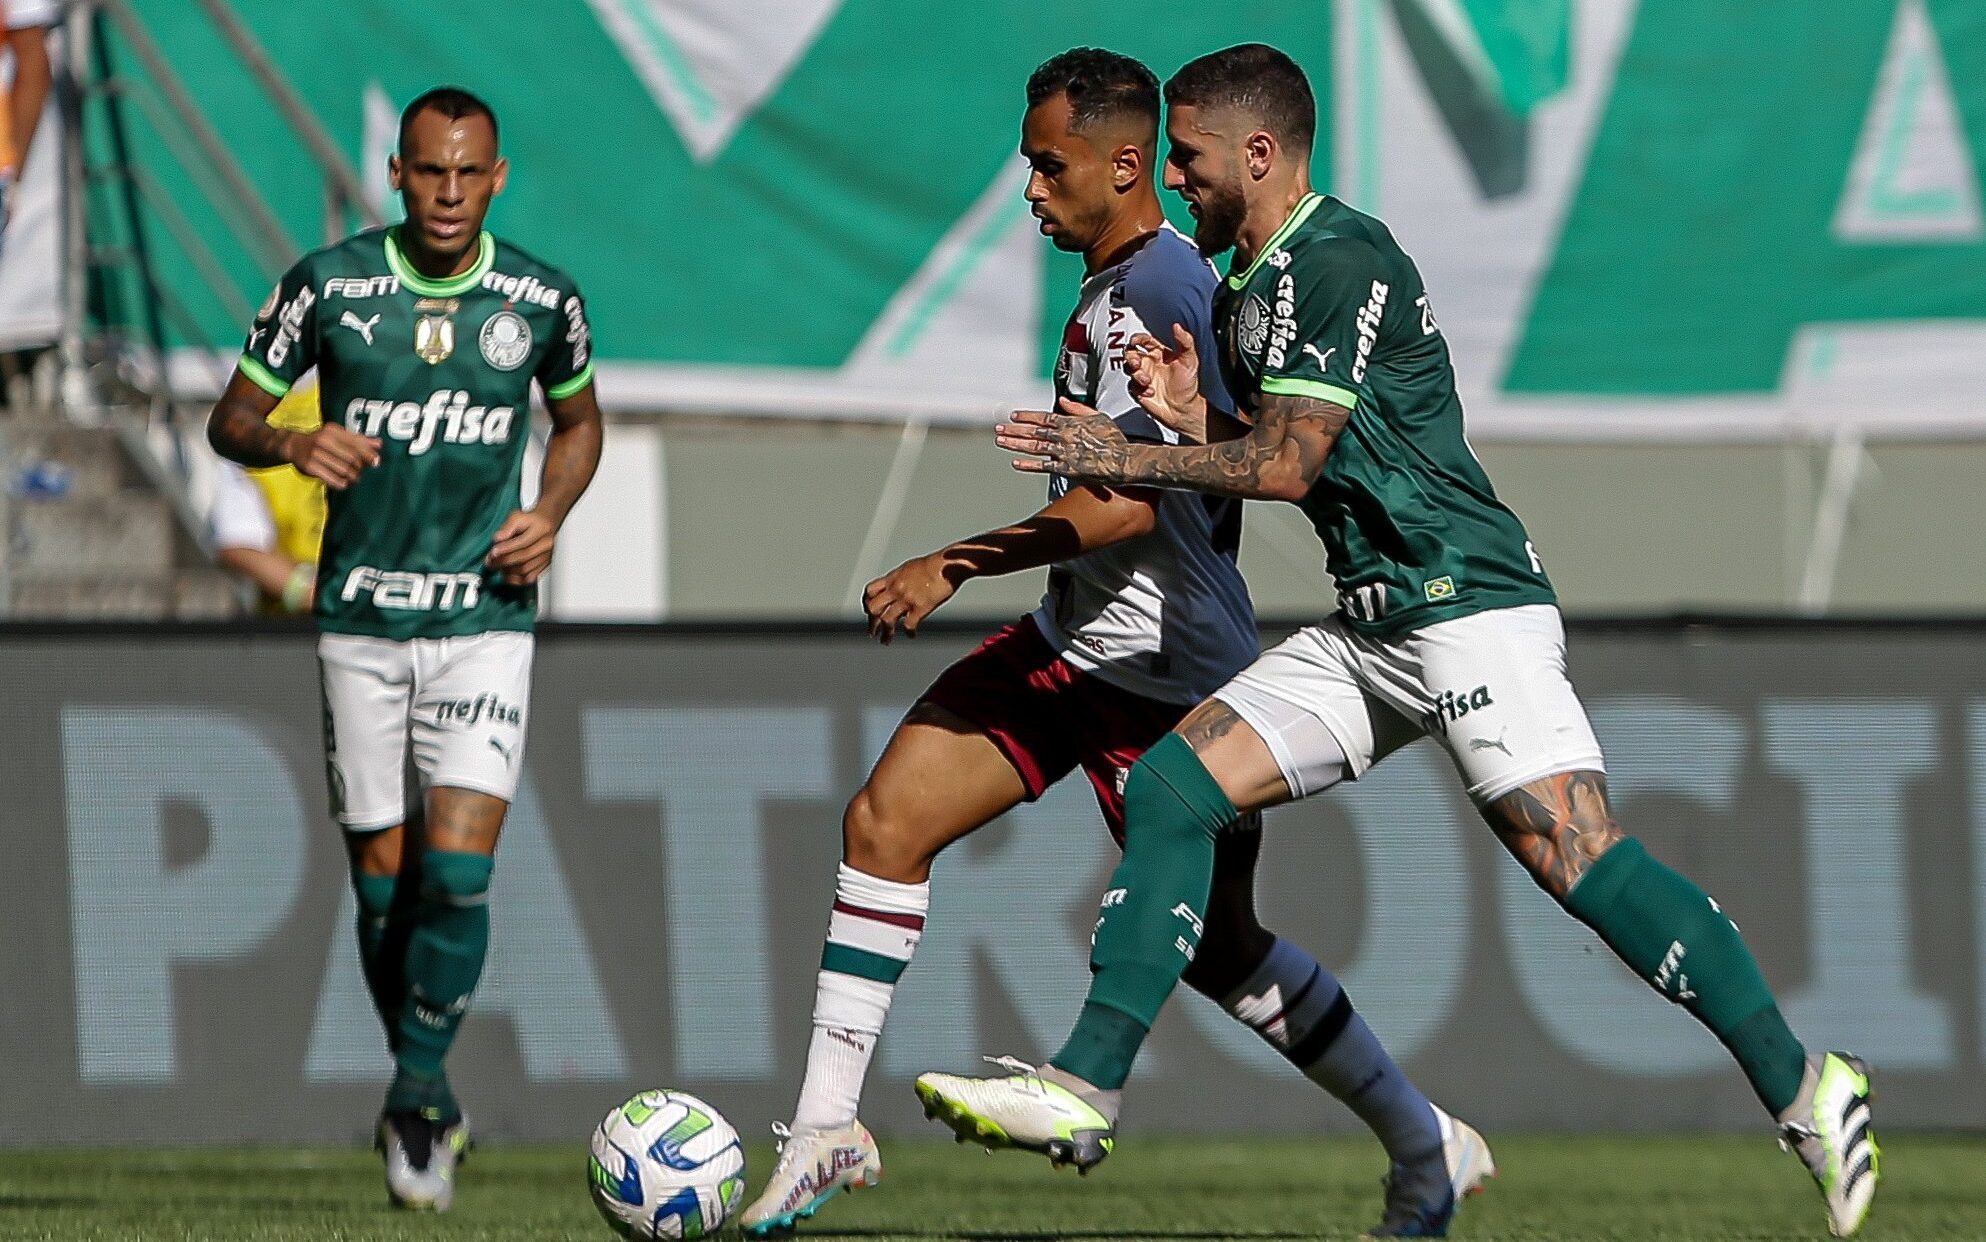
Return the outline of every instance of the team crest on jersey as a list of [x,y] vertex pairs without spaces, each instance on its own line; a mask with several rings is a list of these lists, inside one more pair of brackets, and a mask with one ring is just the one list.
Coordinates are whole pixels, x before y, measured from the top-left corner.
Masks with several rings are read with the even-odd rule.
[[500,371],[511,371],[522,365],[529,355],[532,347],[533,337],[528,322],[515,312],[505,309],[491,315],[485,322],[479,334],[479,344],[483,358],[493,368]]
[[416,356],[431,365],[438,365],[452,355],[455,342],[453,315],[459,308],[459,301],[452,299],[424,299],[415,302],[414,349]]
[[1245,299],[1238,316],[1237,342],[1242,352],[1259,357],[1267,343],[1271,317],[1268,305],[1261,297],[1251,294]]

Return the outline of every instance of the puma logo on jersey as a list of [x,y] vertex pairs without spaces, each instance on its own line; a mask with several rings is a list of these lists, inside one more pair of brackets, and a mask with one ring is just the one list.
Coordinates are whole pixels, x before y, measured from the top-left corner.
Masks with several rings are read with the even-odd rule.
[[1301,352],[1315,357],[1320,371],[1324,370],[1328,365],[1330,356],[1337,351],[1335,346],[1321,352],[1312,344],[1305,343],[1302,347]]
[[350,328],[361,335],[369,347],[373,344],[373,330],[382,316],[377,313],[366,320],[360,320],[354,311],[346,310],[340,320],[341,325]]
[[1511,753],[1505,741],[1505,731],[1500,731],[1495,739],[1476,737],[1469,739],[1469,749],[1473,752],[1493,749],[1501,752],[1510,757]]

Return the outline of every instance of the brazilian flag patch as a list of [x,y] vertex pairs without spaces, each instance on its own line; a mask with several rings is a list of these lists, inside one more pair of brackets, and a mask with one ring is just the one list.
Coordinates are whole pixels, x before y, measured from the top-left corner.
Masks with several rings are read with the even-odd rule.
[[1429,602],[1436,602],[1453,597],[1456,593],[1456,588],[1451,576],[1444,576],[1427,582],[1424,587],[1424,597]]

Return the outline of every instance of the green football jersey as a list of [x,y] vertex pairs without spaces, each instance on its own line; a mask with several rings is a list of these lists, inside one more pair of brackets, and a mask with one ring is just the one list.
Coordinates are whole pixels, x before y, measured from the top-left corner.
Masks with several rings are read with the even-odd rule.
[[1243,412],[1252,417],[1264,394],[1308,396],[1346,406],[1352,413],[1312,489],[1300,503],[1326,548],[1341,608],[1355,630],[1385,636],[1493,608],[1557,601],[1520,520],[1500,501],[1467,440],[1451,360],[1416,267],[1381,222],[1327,196],[1308,194],[1245,271],[1232,272],[1216,291],[1215,314],[1223,374]]
[[318,571],[317,618],[324,631],[402,639],[533,629],[536,588],[508,586],[483,566],[500,524],[520,503],[520,480],[534,378],[551,400],[569,396],[591,383],[590,328],[579,292],[567,274],[484,232],[473,268],[445,281],[425,278],[403,257],[392,229],[376,229],[307,255],[284,276],[255,319],[239,366],[244,375],[274,395],[282,395],[309,369],[317,367],[323,419],[382,441],[381,460],[344,491],[330,491]]

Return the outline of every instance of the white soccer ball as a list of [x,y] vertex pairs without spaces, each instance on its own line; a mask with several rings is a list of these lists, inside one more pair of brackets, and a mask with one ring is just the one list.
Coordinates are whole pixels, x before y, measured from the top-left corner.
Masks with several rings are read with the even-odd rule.
[[607,1223],[621,1236],[636,1239],[698,1239],[715,1233],[744,1196],[744,1155],[737,1132],[716,1109],[694,1096],[679,1091],[655,1090],[641,1093],[609,1112],[592,1136],[589,1181],[593,1201]]

